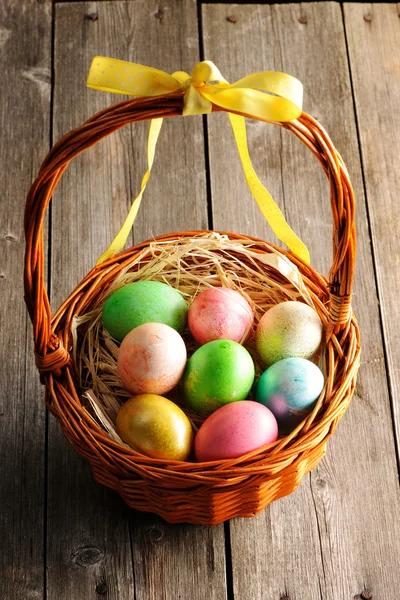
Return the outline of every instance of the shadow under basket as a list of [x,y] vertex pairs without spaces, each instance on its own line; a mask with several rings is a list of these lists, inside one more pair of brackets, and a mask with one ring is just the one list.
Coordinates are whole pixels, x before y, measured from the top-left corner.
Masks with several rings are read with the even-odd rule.
[[[44,282],[43,225],[45,210],[64,171],[75,156],[126,124],[147,119],[182,115],[183,93],[159,97],[124,101],[97,114],[84,124],[65,135],[48,154],[27,197],[25,216],[26,251],[25,264],[25,297],[34,331],[36,364],[46,387],[46,405],[60,423],[65,435],[75,450],[90,462],[95,479],[102,484],[118,491],[128,505],[137,510],[156,513],[172,524],[182,522],[213,525],[234,517],[253,517],[270,503],[294,491],[304,475],[316,466],[325,452],[326,444],[349,405],[355,386],[360,350],[358,325],[351,309],[351,300],[355,255],[354,196],[345,166],[324,129],[304,112],[297,121],[277,124],[291,131],[303,141],[318,159],[329,180],[333,218],[333,263],[327,279],[291,253],[258,239],[231,233],[187,232],[164,235],[124,251],[96,267],[88,274],[52,317]],[[73,319],[94,310],[101,302],[115,278],[123,271],[142,267],[155,245],[173,243],[188,248],[188,257],[193,242],[210,238],[225,240],[232,259],[244,244],[251,249],[251,260],[267,277],[288,288],[288,300],[293,282],[278,264],[284,264],[298,279],[298,286],[321,317],[325,327],[323,363],[326,379],[325,387],[313,411],[291,434],[240,458],[209,463],[173,462],[153,459],[139,454],[112,438],[85,406],[82,387],[73,355]]]

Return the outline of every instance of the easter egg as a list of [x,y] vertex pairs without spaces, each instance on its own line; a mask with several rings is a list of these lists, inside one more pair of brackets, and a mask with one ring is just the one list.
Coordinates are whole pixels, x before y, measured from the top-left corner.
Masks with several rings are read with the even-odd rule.
[[321,320],[315,310],[302,302],[290,301],[275,305],[266,312],[259,322],[256,331],[256,347],[259,355],[264,364],[269,365],[288,357],[298,357],[308,359],[312,358],[317,352],[322,340],[323,328]]
[[186,415],[178,406],[168,399],[154,394],[142,394],[131,398],[124,403],[118,413],[116,421],[116,430],[121,439],[136,451],[153,458],[183,461],[187,459],[191,453],[193,445],[193,433],[191,425]]
[[179,333],[167,325],[160,323],[146,323],[134,329],[126,335],[119,349],[117,362],[118,366],[118,372],[124,387],[134,394],[144,393],[159,394],[164,394],[177,385],[184,371],[187,356],[185,343]]
[[209,414],[224,404],[245,399],[251,388],[254,380],[255,372],[253,360],[247,350],[236,342],[228,340],[216,340],[199,347],[187,363],[183,379],[183,388],[186,401],[189,407],[199,413]]
[[199,462],[227,459],[239,457],[268,444],[276,440],[278,435],[278,427],[276,419],[270,410],[261,404],[247,400],[236,402],[223,406],[210,415],[202,425],[195,438],[195,456]]
[[238,292],[229,288],[217,287],[212,287],[198,294],[189,308],[188,321],[189,328],[196,341],[201,344],[220,339],[231,340],[242,343],[248,337],[251,332],[254,319],[254,314],[249,304],[243,296]]
[[305,359],[297,357],[284,359],[273,364],[260,377],[255,388],[254,395],[255,400],[261,403],[270,409],[277,419],[280,428],[285,431],[289,431],[295,427],[310,413],[324,386],[324,377],[320,369],[313,363]]
[[138,281],[121,287],[108,298],[103,307],[102,318],[105,329],[118,341],[122,341],[129,331],[147,322],[156,322],[165,324],[180,332],[186,327],[188,306],[180,293],[170,286],[161,282],[151,281]]

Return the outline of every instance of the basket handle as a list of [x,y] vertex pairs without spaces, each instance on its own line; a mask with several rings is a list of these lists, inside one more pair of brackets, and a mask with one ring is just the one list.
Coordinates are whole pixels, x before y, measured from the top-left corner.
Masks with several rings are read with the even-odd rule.
[[[60,340],[52,331],[50,306],[44,280],[44,247],[43,228],[45,211],[63,174],[74,157],[125,125],[138,121],[178,116],[182,114],[184,102],[184,92],[176,92],[165,96],[127,100],[107,108],[94,116],[81,126],[69,132],[56,143],[45,159],[27,196],[24,222],[26,245],[24,278],[25,300],[33,326],[36,360],[37,367],[42,374],[49,372],[58,373],[70,360],[67,348],[68,340]],[[318,122],[304,112],[299,118],[290,122],[277,124],[291,131],[305,143],[318,159],[330,182],[331,207],[333,215],[333,261],[329,274],[330,300],[330,322],[335,333],[347,328],[351,319],[351,299],[356,247],[354,218],[355,204],[353,191],[346,168],[341,157],[335,149],[328,135]],[[96,268],[101,269],[118,260],[117,256]],[[293,262],[304,264],[295,255],[291,255]],[[223,110],[213,104],[212,111],[217,112]]]

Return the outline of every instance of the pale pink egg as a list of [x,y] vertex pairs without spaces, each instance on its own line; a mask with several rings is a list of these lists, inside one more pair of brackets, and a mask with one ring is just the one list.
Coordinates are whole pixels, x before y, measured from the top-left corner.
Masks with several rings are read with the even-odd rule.
[[188,325],[193,336],[198,343],[203,345],[208,342],[219,339],[230,340],[241,343],[247,339],[251,333],[254,319],[254,314],[249,304],[243,296],[238,292],[229,288],[217,287],[212,287],[200,293],[194,300],[189,309],[188,318]]
[[186,347],[184,341],[177,331],[167,325],[160,323],[145,323],[135,328],[125,336],[119,350],[118,357],[118,372],[124,387],[134,394],[148,393],[161,395],[169,391],[177,385],[183,373],[187,360]]
[[230,403],[220,408],[208,417],[199,430],[195,439],[195,454],[198,462],[207,462],[217,460],[236,458],[262,447],[276,440],[278,436],[278,425],[273,413],[265,406],[256,402],[246,400]]

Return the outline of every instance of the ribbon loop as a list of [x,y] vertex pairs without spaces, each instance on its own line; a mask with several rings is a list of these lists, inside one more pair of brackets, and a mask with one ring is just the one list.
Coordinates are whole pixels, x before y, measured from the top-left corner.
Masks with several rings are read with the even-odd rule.
[[223,77],[218,68],[210,61],[203,61],[195,65],[193,69],[192,76],[193,84],[203,84],[214,81],[228,83]]
[[[298,118],[302,112],[302,84],[296,78],[281,72],[260,72],[245,77],[232,84],[227,82],[217,67],[210,61],[202,61],[195,65],[191,76],[183,71],[177,71],[170,75],[160,70],[124,61],[102,57],[94,57],[87,80],[87,86],[93,89],[140,97],[159,96],[182,90],[184,94],[183,116],[209,114],[215,105],[228,112],[248,185],[264,216],[279,239],[308,264],[309,256],[307,248],[290,228],[278,207],[258,178],[252,166],[248,152],[244,116],[270,122],[287,122]],[[125,244],[139,208],[142,196],[150,175],[156,144],[163,119],[152,119],[150,128],[148,143],[148,169],[143,178],[140,193],[134,200],[128,216],[122,228],[110,246],[97,262],[98,265],[121,250]]]
[[181,85],[182,89],[186,90],[190,86],[192,79],[186,72],[182,71],[177,71],[172,74],[172,77],[176,79]]

